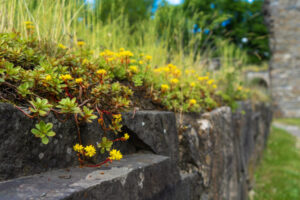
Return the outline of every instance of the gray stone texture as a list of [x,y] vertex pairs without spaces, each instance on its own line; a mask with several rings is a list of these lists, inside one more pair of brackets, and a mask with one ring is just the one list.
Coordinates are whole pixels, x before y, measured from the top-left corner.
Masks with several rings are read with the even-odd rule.
[[16,179],[0,183],[0,200],[22,200],[27,199],[40,200],[44,199],[51,200],[56,200],[60,199],[69,200],[116,200],[153,199],[170,200],[175,199],[175,186],[179,179],[178,171],[173,166],[171,160],[167,157],[150,154],[133,154],[120,161],[114,162],[108,167],[96,168],[81,168],[75,167],[68,170],[57,170],[44,173],[40,175],[35,175]]
[[[100,168],[76,168],[77,158],[71,147],[77,142],[77,134],[75,122],[70,119],[66,123],[62,123],[53,116],[49,116],[44,120],[54,122],[54,130],[58,133],[47,146],[40,144],[40,140],[29,133],[35,122],[25,117],[19,110],[8,104],[0,104],[0,113],[2,117],[0,124],[0,178],[10,180],[0,182],[0,199],[145,199],[208,200],[213,199],[244,200],[252,186],[253,172],[265,146],[272,117],[271,106],[263,104],[252,105],[248,102],[241,102],[238,110],[234,113],[227,107],[222,107],[207,113],[192,113],[175,116],[173,112],[143,111],[123,114],[124,131],[130,134],[129,141],[116,144],[123,154],[130,154],[122,160]],[[95,120],[92,124],[81,125],[81,135],[84,144],[95,143],[103,133]],[[106,155],[97,158],[94,162],[102,161]],[[19,176],[36,174],[36,175],[19,178]]]
[[227,107],[219,108],[211,112],[202,114],[186,114],[177,117],[177,124],[182,124],[179,131],[180,164],[181,170],[190,173],[198,173],[202,178],[200,185],[199,190],[203,191],[198,199],[204,200],[209,199],[227,199],[234,200],[247,199],[248,190],[251,189],[253,178],[253,171],[260,158],[266,142],[272,117],[272,113],[270,107],[262,104],[254,106],[248,103],[240,103],[240,108],[234,113]]
[[300,58],[299,54],[300,48],[300,1],[296,0],[264,0],[265,21],[269,28],[270,32],[270,45],[273,57],[270,62],[271,87],[273,99],[275,100],[276,109],[275,116],[292,117],[300,117]]

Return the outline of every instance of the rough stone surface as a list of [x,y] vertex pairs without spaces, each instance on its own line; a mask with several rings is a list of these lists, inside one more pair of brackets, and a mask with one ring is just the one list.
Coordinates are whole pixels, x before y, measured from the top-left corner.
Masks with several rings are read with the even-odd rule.
[[[211,200],[227,199],[231,200],[246,200],[252,186],[253,172],[265,146],[272,118],[272,113],[270,105],[260,104],[254,105],[248,102],[241,102],[238,110],[234,113],[227,107],[222,107],[207,113],[193,113],[174,116],[173,112],[143,111],[123,114],[124,130],[131,135],[129,142],[117,144],[123,153],[129,153],[140,152],[111,165],[97,169],[81,169],[72,167],[68,170],[56,170],[37,175],[0,182],[0,199],[13,199],[21,195],[28,195],[35,199],[103,199],[142,199]],[[0,124],[0,171],[1,179],[9,179],[23,175],[38,173],[54,169],[73,166],[77,164],[75,156],[72,152],[72,145],[77,142],[76,127],[72,119],[63,125],[52,116],[45,120],[54,122],[54,128],[57,133],[48,146],[40,145],[40,141],[29,132],[35,123],[26,117],[12,106],[5,104],[0,104],[0,113],[3,118]],[[82,138],[84,143],[95,143],[102,133],[96,121],[90,124],[81,126]],[[152,155],[148,153],[160,154],[165,156]],[[22,169],[27,167],[27,172]]]
[[176,162],[178,161],[178,139],[176,125],[176,120],[174,112],[150,111],[139,111],[134,114],[132,113],[126,113],[122,116],[124,116],[124,126],[129,129],[129,132],[134,134],[150,148],[154,153],[162,155],[169,156]]
[[271,86],[273,98],[276,102],[276,110],[275,114],[278,116],[291,117],[300,117],[300,69],[299,65],[300,61],[299,53],[300,49],[300,2],[297,0],[264,0],[265,20],[268,26],[270,31],[270,47],[273,55],[270,64]]
[[173,166],[171,160],[167,157],[149,154],[133,154],[125,158],[118,162],[115,162],[108,167],[104,167],[100,169],[90,168],[71,168],[68,170],[57,170],[37,175],[7,181],[0,183],[0,200],[17,200],[32,199],[37,200],[41,199],[54,200],[62,199],[67,200],[76,200],[80,199],[91,200],[128,200],[139,199],[156,200],[154,199],[170,200],[175,199],[175,186],[179,179],[179,174]]
[[253,171],[262,153],[269,131],[270,123],[272,119],[272,114],[270,106],[262,105],[253,106],[248,103],[241,103],[239,110],[232,114],[228,107],[219,108],[209,113],[199,114],[187,114],[177,117],[177,123],[182,125],[179,131],[180,168],[191,175],[195,173],[202,177],[202,180],[198,180],[199,187],[202,192],[199,199],[205,200],[208,199],[228,199],[232,200],[247,199],[248,190],[251,188],[251,182],[253,179]]
[[[78,135],[75,121],[71,119],[61,123],[58,119],[51,115],[45,119],[45,121],[54,123],[53,130],[58,134],[50,140],[49,144],[45,145],[41,144],[40,139],[34,137],[30,130],[34,128],[36,121],[28,118],[20,111],[15,108],[10,104],[0,103],[0,114],[2,118],[0,122],[0,180],[38,173],[53,169],[63,168],[78,165],[77,157],[72,148],[75,143],[78,143]],[[114,145],[124,154],[133,153],[139,151],[146,151],[164,155],[170,156],[174,162],[178,159],[178,140],[174,113],[170,112],[146,111],[141,111],[136,113],[134,120],[131,113],[124,114],[123,120],[125,129],[130,133],[131,136],[128,142],[118,142]],[[95,119],[92,123],[80,125],[81,137],[83,144],[96,144],[104,133]],[[101,155],[91,161],[95,163],[99,162],[107,157],[107,154]],[[113,133],[109,136],[115,137]]]

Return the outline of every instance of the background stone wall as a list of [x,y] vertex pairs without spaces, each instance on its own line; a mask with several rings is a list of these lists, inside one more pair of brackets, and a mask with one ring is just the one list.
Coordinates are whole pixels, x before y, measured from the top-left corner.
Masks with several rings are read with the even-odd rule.
[[273,99],[275,100],[275,115],[287,117],[300,117],[300,43],[300,0],[265,0],[265,4],[264,8],[265,14],[265,19],[270,31],[270,46],[273,55],[270,64],[271,87]]
[[[121,161],[116,161],[109,165],[98,168],[77,167],[76,153],[72,151],[72,147],[77,141],[76,127],[73,120],[62,123],[53,116],[49,116],[44,120],[53,122],[57,135],[53,137],[48,145],[40,144],[40,140],[34,137],[29,131],[34,127],[34,122],[10,104],[0,103],[0,114],[3,118],[0,125],[0,200],[14,199],[18,200],[31,199],[76,200],[81,199],[102,200],[130,200],[134,199],[149,200],[221,200],[248,200],[248,191],[252,189],[253,172],[260,159],[268,137],[272,116],[272,108],[265,104],[252,104],[248,102],[240,102],[239,109],[234,112],[228,107],[222,107],[206,113],[188,113],[181,115],[172,112],[150,111],[137,111],[134,116],[132,112],[123,113],[123,129],[130,134],[130,138],[127,142],[116,144],[116,148],[120,149],[125,156]],[[95,119],[92,124],[84,124],[80,127],[82,144],[96,144],[97,138],[104,133]],[[108,155],[104,155],[89,161],[97,163]]]

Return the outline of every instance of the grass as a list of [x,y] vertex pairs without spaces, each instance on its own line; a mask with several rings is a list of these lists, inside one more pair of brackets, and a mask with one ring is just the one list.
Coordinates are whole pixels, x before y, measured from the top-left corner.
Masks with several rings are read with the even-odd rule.
[[300,127],[300,118],[277,118],[279,119],[275,119],[275,121],[281,123],[289,125],[297,126]]
[[267,148],[265,152],[264,157],[260,165],[256,171],[255,177],[256,181],[255,190],[255,200],[296,200],[300,199],[300,152],[299,145],[300,141],[295,139],[295,137],[289,134],[284,130],[273,127],[270,135]]
[[[121,14],[117,17],[109,17],[109,21],[105,22],[96,17],[96,13],[113,13],[113,11],[102,10],[101,6],[94,11],[80,1],[69,1],[65,0],[53,1],[11,0],[3,0],[0,5],[0,28],[1,32],[10,32],[14,30],[20,31],[24,37],[28,34],[24,25],[24,21],[32,21],[39,39],[61,43],[69,47],[74,46],[74,41],[79,39],[85,41],[91,49],[97,53],[107,49],[118,52],[119,48],[126,48],[136,54],[142,52],[153,57],[152,64],[160,66],[170,63],[175,64],[184,68],[192,66],[198,71],[202,70],[208,66],[214,51],[210,50],[209,45],[205,45],[205,52],[199,53],[192,51],[198,43],[203,37],[202,33],[196,35],[191,32],[187,32],[189,39],[188,44],[182,45],[185,36],[182,31],[184,26],[193,27],[193,22],[182,18],[181,15],[176,15],[175,11],[165,13],[162,17],[166,23],[160,34],[157,27],[162,27],[162,21],[159,16],[152,19],[148,19],[138,22],[135,26],[131,26],[126,16]],[[234,45],[223,39],[218,42],[218,48],[221,64],[230,66],[243,65],[246,61],[246,54]],[[124,6],[121,2],[120,5],[112,5],[112,7],[117,6],[122,8]],[[172,28],[176,22],[175,30]]]

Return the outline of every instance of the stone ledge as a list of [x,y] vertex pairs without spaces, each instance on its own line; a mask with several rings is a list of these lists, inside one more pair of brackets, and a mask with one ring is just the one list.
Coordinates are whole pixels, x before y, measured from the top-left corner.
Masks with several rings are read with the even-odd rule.
[[56,199],[74,200],[83,199],[87,200],[90,199],[103,199],[107,200],[120,199],[124,200],[131,199],[175,199],[175,184],[179,181],[180,177],[174,166],[168,157],[149,154],[133,154],[113,163],[107,167],[95,168],[81,168],[77,167],[68,169],[55,170],[40,174],[26,177],[14,179],[8,181],[0,182],[0,199],[3,200],[45,199],[49,200]]

